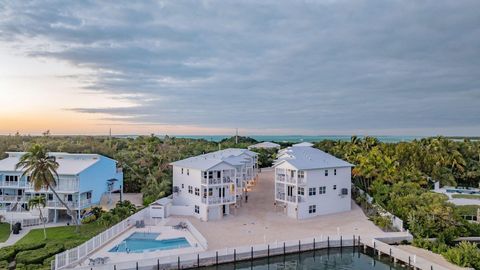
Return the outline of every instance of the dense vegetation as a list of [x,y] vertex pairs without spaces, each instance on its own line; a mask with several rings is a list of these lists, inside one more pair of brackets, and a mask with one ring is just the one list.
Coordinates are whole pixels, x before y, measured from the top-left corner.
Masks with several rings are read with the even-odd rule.
[[230,147],[244,148],[257,142],[250,138],[238,136],[238,145],[234,137],[225,139],[218,143],[204,140],[183,139],[168,137],[161,139],[155,136],[142,136],[135,138],[119,138],[84,136],[22,136],[18,134],[10,136],[0,136],[0,158],[5,158],[5,151],[27,151],[32,145],[37,143],[43,145],[49,151],[55,152],[88,153],[97,153],[110,157],[119,161],[119,166],[123,168],[124,176],[124,192],[142,192],[145,204],[171,193],[171,171],[168,166],[170,162],[189,157]]
[[[374,138],[359,139],[353,136],[351,142],[331,141],[324,141],[317,143],[316,147],[355,164],[352,174],[354,184],[369,193],[374,199],[375,203],[405,221],[405,225],[417,239],[415,243],[429,243],[420,246],[442,254],[450,261],[464,266],[479,267],[475,262],[480,256],[480,251],[473,246],[464,243],[454,247],[453,240],[459,236],[480,236],[480,225],[471,223],[465,220],[460,216],[467,215],[475,215],[476,207],[472,206],[462,207],[456,207],[450,203],[445,195],[428,191],[433,187],[433,181],[439,181],[443,185],[478,187],[480,178],[480,141],[453,141],[441,137],[421,139],[412,142],[390,143],[382,143]],[[466,250],[470,252],[468,257],[463,256],[459,257],[459,253]],[[427,238],[437,238],[436,242],[422,241]]]
[[[452,248],[452,239],[458,236],[480,236],[480,226],[465,221],[461,216],[475,213],[476,207],[456,207],[448,202],[446,196],[430,192],[434,181],[439,181],[443,185],[456,185],[478,187],[480,178],[480,142],[467,140],[455,141],[440,137],[417,140],[412,142],[382,143],[374,138],[368,137],[361,139],[352,136],[351,141],[333,141],[327,140],[316,143],[316,147],[355,164],[352,174],[354,184],[369,193],[378,205],[405,221],[405,225],[417,239],[437,238],[437,242],[429,247],[440,246],[437,251],[453,262],[469,259],[458,256],[458,252],[470,248],[464,245]],[[50,151],[61,151],[79,153],[98,153],[117,159],[124,170],[124,187],[126,192],[143,192],[145,204],[171,193],[171,172],[168,167],[170,162],[192,156],[230,147],[244,148],[257,142],[251,138],[239,137],[237,143],[235,138],[226,139],[218,143],[204,140],[184,139],[170,137],[160,138],[153,136],[142,136],[135,138],[120,138],[77,136],[51,136],[35,137],[15,135],[0,137],[0,155],[6,151],[24,151],[36,142],[44,145]],[[260,151],[259,161],[261,166],[269,166],[274,159],[275,153],[267,151]],[[112,220],[107,213],[103,219],[98,216],[99,224],[109,225],[107,220]],[[377,220],[379,224],[386,220]],[[469,265],[468,261],[461,264]]]

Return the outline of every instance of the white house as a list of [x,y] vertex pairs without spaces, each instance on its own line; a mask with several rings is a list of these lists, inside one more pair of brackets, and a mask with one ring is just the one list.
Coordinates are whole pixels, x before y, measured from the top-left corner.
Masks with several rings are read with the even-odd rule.
[[275,203],[284,207],[287,215],[292,218],[301,219],[322,215],[346,211],[351,210],[351,168],[353,165],[324,152],[318,149],[307,146],[294,146],[279,151],[278,158],[274,165],[275,173]]
[[[53,152],[47,155],[53,156],[59,165],[57,172],[59,176],[55,190],[64,202],[73,210],[77,212],[79,218],[82,210],[100,202],[102,196],[111,192],[120,191],[123,185],[123,174],[116,161],[107,157],[96,154],[76,154]],[[32,188],[29,176],[22,176],[23,169],[16,170],[15,167],[19,161],[24,152],[7,152],[8,156],[7,158],[0,160],[0,206],[2,210],[9,212],[19,212],[26,211],[28,200],[32,197],[37,195],[46,196],[47,202],[46,208],[49,209],[45,213],[49,220],[55,222],[61,219],[69,218],[66,213],[66,209],[57,199],[51,190],[44,190],[36,191]]]
[[257,172],[257,154],[246,149],[239,149],[231,148],[189,158],[171,163],[173,170],[173,203],[171,207],[171,214],[193,215],[205,221],[219,219],[229,214],[233,207],[237,206],[244,196],[248,184],[256,178]]
[[307,142],[300,142],[302,143],[293,144],[292,147],[305,147],[303,146],[309,147],[313,147],[314,145],[313,143]]
[[271,142],[262,142],[252,145],[248,146],[248,149],[280,149],[281,146],[278,144]]

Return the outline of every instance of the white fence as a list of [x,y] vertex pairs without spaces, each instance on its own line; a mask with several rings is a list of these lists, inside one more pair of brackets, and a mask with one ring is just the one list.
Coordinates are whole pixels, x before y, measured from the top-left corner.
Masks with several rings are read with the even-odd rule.
[[321,236],[317,238],[311,238],[299,240],[276,242],[268,244],[262,244],[209,251],[198,253],[183,254],[178,256],[171,256],[160,258],[145,259],[106,264],[98,266],[88,266],[78,267],[75,269],[116,270],[132,270],[136,269],[141,270],[161,269],[165,270],[170,269],[184,269],[233,262],[249,260],[306,251],[317,249],[354,246],[354,239],[352,236],[348,237],[337,236],[333,237]]
[[196,239],[199,243],[202,248],[206,249],[208,248],[208,244],[206,239],[193,225],[190,221],[186,220],[185,223],[187,224],[187,228],[189,231]]
[[404,223],[402,219],[401,219],[389,212],[379,205],[374,203],[373,202],[373,198],[368,194],[364,191],[356,187],[355,186],[356,189],[360,194],[365,196],[368,203],[374,207],[379,213],[382,216],[390,218],[391,223],[394,228],[401,232],[404,232],[405,230],[403,226]]
[[79,246],[74,248],[55,255],[55,262],[52,268],[55,269],[61,269],[72,265],[86,259],[89,254],[105,244],[134,225],[136,220],[144,220],[144,217],[148,214],[149,208],[145,208],[134,214],[128,218],[120,222],[96,236]]

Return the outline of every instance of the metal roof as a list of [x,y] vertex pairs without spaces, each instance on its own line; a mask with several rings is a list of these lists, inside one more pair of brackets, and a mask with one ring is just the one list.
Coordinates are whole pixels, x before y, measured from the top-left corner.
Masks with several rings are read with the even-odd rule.
[[227,149],[221,150],[201,155],[188,158],[170,163],[170,165],[188,168],[203,170],[207,170],[213,167],[222,163],[228,164],[232,166],[240,166],[248,162],[248,159],[258,155],[256,153],[246,149],[232,148]]
[[279,152],[277,160],[273,166],[277,166],[282,163],[287,162],[298,169],[306,170],[311,169],[333,168],[344,167],[352,167],[355,166],[345,161],[335,157],[325,152],[315,148],[302,146],[292,146],[294,147],[289,147],[280,151]]
[[[73,154],[61,152],[52,152],[47,154],[56,157],[56,161],[60,164],[56,172],[60,175],[75,175],[83,171],[98,162],[103,156],[96,154]],[[21,157],[26,152],[7,152],[8,156],[7,158],[0,160],[0,172],[5,171],[11,172],[16,171],[22,172],[22,169],[16,170],[15,169],[16,164],[18,163]]]

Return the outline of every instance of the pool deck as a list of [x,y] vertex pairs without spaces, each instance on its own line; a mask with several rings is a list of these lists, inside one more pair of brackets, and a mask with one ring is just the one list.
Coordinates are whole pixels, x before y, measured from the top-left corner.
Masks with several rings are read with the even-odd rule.
[[464,198],[453,198],[453,196],[451,195],[458,194],[470,194],[465,192],[479,192],[478,189],[474,189],[468,190],[458,189],[464,192],[462,193],[449,192],[446,190],[458,190],[454,187],[443,187],[441,188],[432,190],[435,192],[441,194],[445,194],[449,199],[448,201],[454,204],[459,206],[466,205],[476,205],[480,206],[480,199],[476,199],[474,198],[470,199]]
[[[171,256],[174,255],[194,253],[205,251],[198,243],[198,242],[188,230],[181,230],[173,229],[172,227],[159,224],[156,226],[147,226],[144,228],[136,228],[134,227],[129,229],[114,239],[90,256],[90,258],[109,257],[108,263],[116,262],[115,263],[135,260],[139,260]],[[185,237],[192,247],[166,250],[162,250],[139,253],[129,252],[131,253],[121,252],[110,252],[110,250],[123,242],[128,237],[135,232],[160,233],[160,234],[157,240]],[[82,266],[87,266],[89,262],[88,258],[79,265]]]

